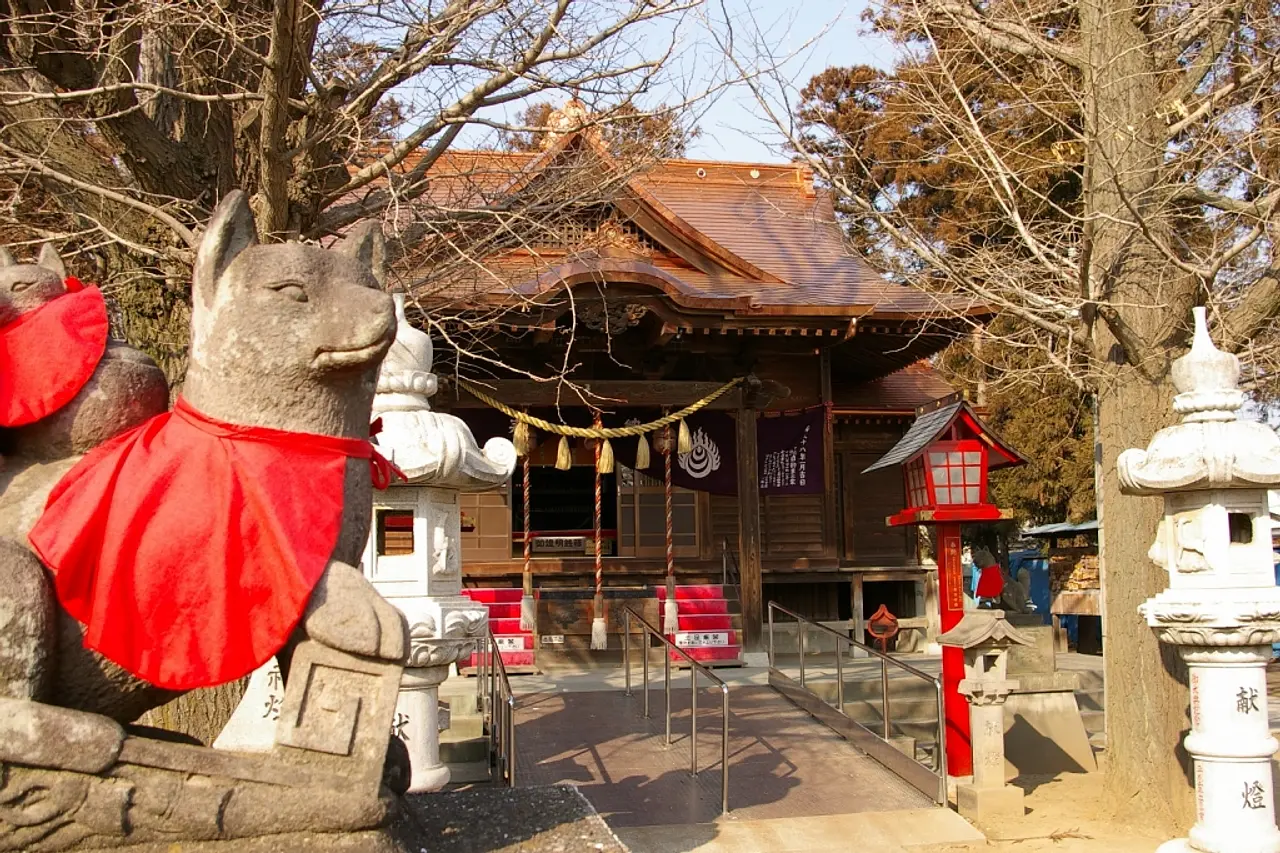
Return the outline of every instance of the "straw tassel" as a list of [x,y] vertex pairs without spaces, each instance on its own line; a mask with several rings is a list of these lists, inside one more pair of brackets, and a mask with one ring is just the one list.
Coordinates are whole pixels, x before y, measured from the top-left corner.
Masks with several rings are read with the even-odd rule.
[[594,602],[594,617],[592,623],[590,645],[590,650],[607,650],[607,631],[605,619],[603,613],[603,595],[596,595]]
[[566,471],[572,469],[572,455],[570,449],[569,440],[567,436],[562,436],[558,445],[555,467],[557,470]]
[[642,471],[647,469],[650,464],[650,452],[649,443],[646,436],[641,434],[638,438],[635,469]]
[[601,450],[598,459],[597,465],[599,473],[604,474],[610,474],[614,472],[614,454],[608,439],[599,439],[601,442]]
[[522,630],[533,632],[536,623],[535,600],[531,589],[526,589],[521,599],[520,614],[520,626]]
[[674,577],[668,576],[666,582],[666,594],[664,608],[664,618],[663,633],[669,636],[675,635],[679,631],[678,614],[678,606],[675,595]]
[[683,455],[691,453],[693,448],[691,435],[686,423],[683,419],[679,421],[678,434],[678,442],[677,451],[679,455]]
[[513,443],[518,455],[522,457],[526,457],[532,449],[531,440],[531,430],[529,424],[523,421],[517,421],[515,427],[513,437]]

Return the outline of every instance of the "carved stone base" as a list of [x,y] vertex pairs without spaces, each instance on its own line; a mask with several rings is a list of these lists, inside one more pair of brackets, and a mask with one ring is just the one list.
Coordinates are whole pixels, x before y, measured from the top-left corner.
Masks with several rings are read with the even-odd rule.
[[275,748],[267,753],[245,754],[127,735],[117,723],[106,717],[30,701],[0,698],[0,851],[165,850],[236,850],[374,850],[395,848],[357,847],[346,837],[329,847],[278,841],[286,835],[327,837],[365,834],[387,823],[394,802],[383,796],[382,780],[401,669],[398,664],[355,657],[307,640],[296,647],[281,710]]

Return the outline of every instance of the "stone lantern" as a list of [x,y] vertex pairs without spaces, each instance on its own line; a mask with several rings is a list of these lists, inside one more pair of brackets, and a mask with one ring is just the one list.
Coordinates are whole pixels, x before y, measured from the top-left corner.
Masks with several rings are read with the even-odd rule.
[[410,792],[437,791],[448,782],[449,772],[439,759],[438,687],[448,675],[450,665],[467,656],[487,632],[487,610],[462,595],[459,493],[501,488],[512,476],[517,459],[513,444],[504,438],[491,438],[481,451],[466,424],[454,416],[431,411],[428,399],[436,391],[437,379],[431,372],[432,348],[429,336],[411,326],[404,315],[404,294],[395,294],[398,335],[381,368],[373,410],[374,419],[381,418],[381,431],[373,438],[379,449],[407,478],[374,496],[373,525],[362,563],[366,575],[382,595],[404,612],[410,627],[410,653],[402,679],[395,724],[408,749],[411,767]]
[[1239,363],[1236,356],[1217,350],[1208,336],[1204,308],[1195,308],[1195,336],[1190,352],[1173,363],[1172,378],[1178,392],[1173,405],[1182,422],[1158,431],[1146,450],[1128,449],[1117,459],[1120,484],[1124,494],[1164,496],[1164,515],[1148,556],[1169,572],[1169,588],[1141,605],[1140,611],[1161,641],[1174,645],[1188,665],[1192,727],[1183,744],[1195,763],[1197,821],[1186,838],[1166,843],[1160,851],[1196,850],[1214,853],[1278,853],[1280,838],[1275,823],[1270,759],[1279,746],[1269,732],[1265,668],[1272,655],[1271,643],[1280,641],[1280,593],[1274,575],[1267,490],[1280,484],[1280,439],[1269,427],[1239,417],[1246,396],[1238,389]]
[[973,770],[972,783],[957,785],[957,808],[964,817],[987,820],[1022,816],[1025,812],[1022,789],[1005,784],[1004,703],[1012,691],[1019,689],[1018,681],[1008,679],[1008,652],[1013,645],[1032,645],[1031,641],[1018,633],[1007,621],[1003,611],[968,611],[956,626],[938,638],[941,644],[963,650],[965,676],[958,685],[959,692],[968,700],[972,743]]

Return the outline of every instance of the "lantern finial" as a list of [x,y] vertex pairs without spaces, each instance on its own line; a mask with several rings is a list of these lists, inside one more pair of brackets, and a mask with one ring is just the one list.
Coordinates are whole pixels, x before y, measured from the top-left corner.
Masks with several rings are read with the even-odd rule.
[[1183,422],[1212,421],[1233,421],[1245,401],[1245,396],[1238,388],[1240,365],[1237,356],[1217,349],[1208,333],[1205,307],[1195,307],[1193,311],[1195,328],[1192,346],[1188,352],[1172,364],[1172,379],[1178,394],[1174,402],[1174,411],[1183,416]]

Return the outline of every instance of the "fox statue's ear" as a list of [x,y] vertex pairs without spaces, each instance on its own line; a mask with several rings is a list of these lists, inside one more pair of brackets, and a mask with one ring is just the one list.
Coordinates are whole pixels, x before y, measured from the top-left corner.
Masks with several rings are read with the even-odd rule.
[[353,227],[345,239],[336,248],[343,253],[356,259],[371,270],[373,277],[381,287],[385,288],[386,278],[386,245],[380,222],[376,220],[364,220]]
[[254,220],[244,193],[239,190],[233,190],[224,197],[215,210],[203,234],[197,253],[193,274],[193,296],[197,303],[196,308],[212,306],[219,278],[238,254],[257,242]]
[[53,272],[61,278],[65,279],[67,275],[65,266],[60,256],[51,244],[46,243],[42,246],[37,263],[40,267]]
[[0,268],[7,267],[16,265],[13,257],[6,248],[0,246]]

